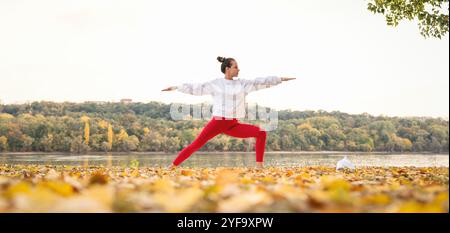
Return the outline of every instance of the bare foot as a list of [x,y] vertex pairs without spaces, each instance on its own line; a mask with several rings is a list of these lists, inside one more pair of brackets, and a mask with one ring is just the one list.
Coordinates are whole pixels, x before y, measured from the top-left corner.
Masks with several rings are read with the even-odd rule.
[[256,162],[256,167],[259,171],[259,169],[263,169],[264,168],[263,163],[264,162]]
[[176,165],[172,164],[168,166],[167,169],[170,170],[174,170],[178,167]]

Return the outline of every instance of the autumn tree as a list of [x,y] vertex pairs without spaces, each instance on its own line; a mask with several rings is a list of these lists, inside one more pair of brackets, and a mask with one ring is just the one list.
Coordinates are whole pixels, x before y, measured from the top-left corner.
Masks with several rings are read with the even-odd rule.
[[[169,105],[150,103],[151,104],[135,103],[124,105],[109,103],[104,104],[36,102],[31,104],[18,104],[4,105],[0,117],[1,150],[13,152],[28,151],[50,151],[83,153],[90,150],[97,151],[166,151],[176,152],[188,145],[199,135],[207,121],[175,121],[165,118],[166,112],[157,113],[153,111],[170,111]],[[372,116],[368,114],[349,114],[336,111],[331,112],[321,111],[302,111],[280,110],[279,115],[278,128],[268,134],[266,151],[305,151],[330,150],[337,151],[348,150],[361,151],[436,152],[440,153],[447,152],[449,147],[448,119],[420,117],[398,117]],[[246,140],[225,136],[219,136],[200,150],[223,151],[243,151],[247,148],[252,149],[253,139]],[[114,135],[112,121],[116,129],[121,129],[118,134]],[[89,122],[88,128],[85,122]]]
[[8,143],[7,137],[3,136],[0,136],[0,152],[7,151]]
[[111,124],[109,124],[108,127],[108,134],[107,132],[108,136],[107,134],[108,140],[108,150],[111,150],[113,145],[113,132]]
[[84,130],[84,141],[86,145],[89,145],[90,128],[89,123],[89,117],[85,116],[84,116],[80,119],[85,123]]

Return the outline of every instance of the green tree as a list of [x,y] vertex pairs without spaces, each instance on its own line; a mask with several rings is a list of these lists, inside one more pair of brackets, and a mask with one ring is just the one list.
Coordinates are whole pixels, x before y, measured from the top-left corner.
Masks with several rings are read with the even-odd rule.
[[35,140],[31,137],[27,135],[23,135],[22,139],[21,139],[23,143],[23,145],[22,150],[25,151],[32,151],[32,145],[34,141]]
[[374,146],[374,145],[373,141],[364,129],[359,128],[355,128],[350,130],[347,137],[347,146],[348,150],[354,151],[356,150],[369,152],[373,150]]
[[46,152],[52,152],[53,150],[53,138],[54,138],[52,134],[48,134],[40,140],[41,146],[42,146],[42,150]]
[[416,19],[418,22],[420,34],[426,38],[429,37],[441,38],[447,34],[449,21],[448,8],[448,0],[369,0],[368,5],[368,10],[376,14],[381,14],[385,16],[386,21],[388,26],[397,26],[399,22],[405,19],[410,20]]
[[89,146],[85,144],[81,135],[72,139],[70,146],[70,152],[79,153],[85,153],[89,151]]
[[133,135],[130,136],[126,138],[127,139],[122,140],[118,146],[120,151],[125,151],[127,152],[132,151],[136,151],[138,147],[139,143],[139,140],[137,136]]
[[0,136],[0,152],[7,151],[8,145],[8,141],[7,137],[3,136]]
[[180,148],[180,139],[177,137],[164,137],[163,141],[163,145],[162,149],[167,152],[175,152],[179,150]]
[[163,139],[162,135],[159,132],[151,131],[149,132],[143,136],[143,138],[141,142],[141,150],[148,151],[161,151],[162,149]]
[[322,145],[323,147],[324,143],[321,139],[321,132],[317,129],[313,127],[308,123],[303,123],[297,127],[298,131],[301,135],[300,135],[302,147],[305,150],[311,151],[318,150],[322,150]]

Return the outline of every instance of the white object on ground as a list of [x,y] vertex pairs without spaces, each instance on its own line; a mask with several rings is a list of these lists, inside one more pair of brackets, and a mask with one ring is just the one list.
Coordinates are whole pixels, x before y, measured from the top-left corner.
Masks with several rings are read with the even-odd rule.
[[346,155],[344,158],[337,162],[336,169],[336,170],[345,169],[343,168],[348,168],[352,170],[356,169],[355,168],[354,164],[349,160],[348,159]]

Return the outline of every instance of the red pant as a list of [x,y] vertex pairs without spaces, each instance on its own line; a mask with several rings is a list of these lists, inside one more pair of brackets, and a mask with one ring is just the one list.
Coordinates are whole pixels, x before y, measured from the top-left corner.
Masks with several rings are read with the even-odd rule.
[[197,138],[188,146],[181,151],[178,156],[174,161],[173,164],[177,166],[183,162],[186,159],[193,153],[199,149],[211,139],[220,133],[224,133],[230,136],[241,138],[256,137],[256,142],[255,149],[257,162],[263,162],[263,157],[265,148],[266,138],[266,132],[256,126],[252,125],[239,123],[237,119],[226,119],[222,117],[213,116],[211,120],[207,124]]

